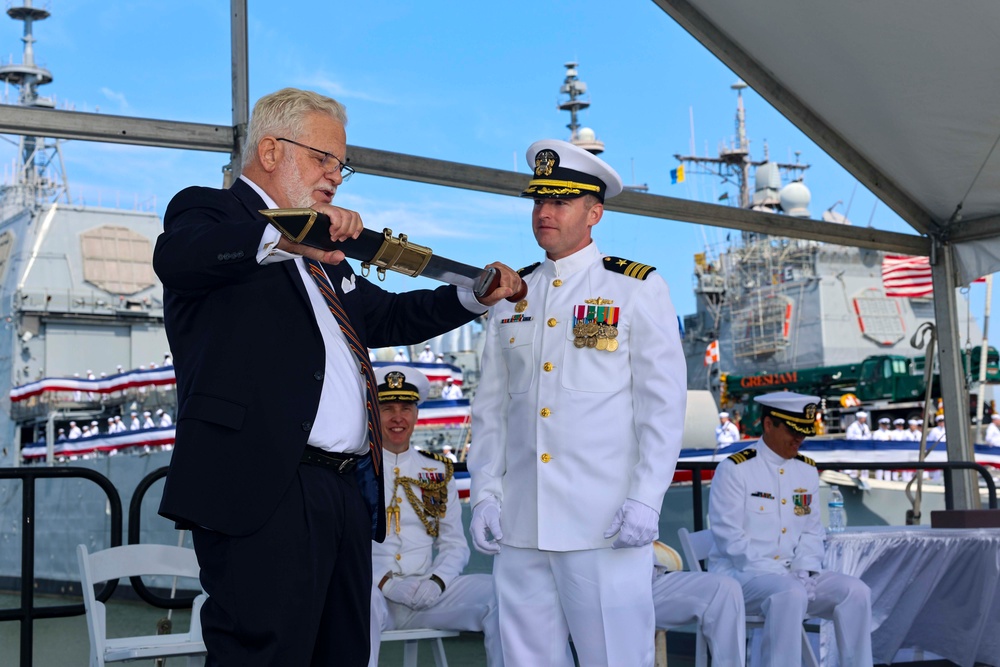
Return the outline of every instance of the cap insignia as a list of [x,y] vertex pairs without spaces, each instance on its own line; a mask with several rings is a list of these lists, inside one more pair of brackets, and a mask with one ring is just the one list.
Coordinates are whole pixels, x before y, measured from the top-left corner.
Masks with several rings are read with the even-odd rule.
[[535,176],[545,177],[551,175],[559,163],[559,158],[555,151],[549,149],[545,149],[536,154],[535,159],[535,167],[534,172]]
[[810,420],[814,420],[816,415],[817,405],[812,403],[805,405],[804,414],[805,418]]
[[386,374],[386,382],[389,388],[395,390],[402,389],[405,380],[405,376],[402,372],[394,371]]

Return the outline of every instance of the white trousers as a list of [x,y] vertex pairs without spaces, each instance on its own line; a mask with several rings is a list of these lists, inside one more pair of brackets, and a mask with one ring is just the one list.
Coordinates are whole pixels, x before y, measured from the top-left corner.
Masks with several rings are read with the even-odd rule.
[[873,663],[871,640],[871,614],[870,589],[858,578],[833,572],[822,572],[817,577],[815,600],[809,601],[804,587],[792,574],[761,575],[746,581],[743,586],[747,614],[764,614],[765,618],[762,642],[762,656],[765,667],[802,667],[801,632],[802,619],[807,615],[832,620],[842,667],[871,667]]
[[665,629],[698,623],[710,649],[712,665],[716,667],[743,667],[746,663],[746,632],[743,593],[738,581],[728,576],[702,572],[670,572],[655,577],[652,584],[656,627]]
[[494,574],[500,613],[500,629],[506,667],[572,667],[573,661],[567,640],[572,636],[580,667],[649,667],[653,666],[655,629],[650,576],[653,560],[652,547],[556,552],[517,548],[505,545],[494,559]]
[[449,584],[435,605],[426,609],[418,610],[387,600],[377,586],[373,584],[371,610],[371,651],[369,667],[377,667],[381,641],[381,630],[428,628],[434,629],[483,632],[488,667],[503,667],[504,663],[501,649],[497,608],[492,576],[484,574],[461,575]]

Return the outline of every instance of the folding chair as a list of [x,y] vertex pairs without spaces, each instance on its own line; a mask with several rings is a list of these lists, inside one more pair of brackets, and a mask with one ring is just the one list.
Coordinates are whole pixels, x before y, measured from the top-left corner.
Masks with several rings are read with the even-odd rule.
[[404,641],[404,667],[417,667],[418,645],[420,639],[433,639],[432,649],[436,667],[447,667],[447,661],[444,649],[442,638],[455,637],[460,633],[456,631],[429,629],[409,629],[401,630],[382,631],[381,636],[381,642],[394,641]]
[[[700,561],[707,558],[714,542],[714,537],[710,528],[694,532],[690,532],[682,526],[678,531],[678,535],[682,548],[684,558],[687,562],[690,571],[703,571]],[[801,633],[803,662],[809,667],[819,667],[819,663],[813,651],[804,626]],[[749,664],[751,630],[763,628],[765,619],[763,615],[746,614],[747,640],[748,644],[747,655]],[[804,621],[811,620],[807,617]]]
[[188,656],[188,667],[203,664],[207,652],[201,633],[200,610],[208,596],[203,592],[194,599],[189,633],[107,638],[106,606],[95,598],[95,585],[125,577],[148,575],[161,575],[198,579],[200,570],[194,551],[187,548],[149,544],[120,546],[90,554],[82,543],[77,550],[90,643],[90,667],[103,667],[105,663],[164,657]]

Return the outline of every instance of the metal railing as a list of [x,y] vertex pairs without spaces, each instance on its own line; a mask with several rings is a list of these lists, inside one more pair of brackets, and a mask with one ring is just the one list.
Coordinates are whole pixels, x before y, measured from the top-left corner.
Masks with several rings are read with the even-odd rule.
[[[18,479],[22,481],[22,520],[20,608],[0,609],[0,621],[20,621],[20,667],[32,667],[33,620],[85,615],[84,604],[34,607],[35,543],[35,483],[40,478],[80,478],[92,481],[104,491],[108,499],[110,522],[109,547],[122,545],[122,503],[118,491],[107,477],[90,469],[75,467],[20,467],[16,468],[0,468],[0,479]],[[988,507],[997,509],[996,486],[988,468],[972,462],[841,463],[817,463],[818,470],[944,470],[946,509],[953,509],[954,499],[951,490],[952,473],[956,470],[975,470],[983,478],[988,494]],[[692,523],[694,530],[703,530],[705,511],[703,497],[704,471],[716,469],[718,462],[687,461],[677,463],[677,470],[692,472]],[[142,479],[132,495],[128,517],[128,544],[138,544],[141,533],[141,510],[143,499],[154,483],[166,476],[168,467],[160,467]],[[129,579],[138,596],[151,605],[167,609],[190,608],[193,596],[166,598],[153,593],[137,576]],[[97,596],[100,601],[107,601],[115,591],[118,582],[107,582]],[[456,471],[467,471],[465,462],[456,464]]]
[[[20,467],[16,468],[0,468],[0,479],[20,479],[22,484],[21,527],[21,562],[20,607],[13,609],[0,609],[0,621],[20,621],[20,667],[31,667],[35,620],[84,615],[85,611],[83,603],[68,605],[38,607],[34,606],[36,499],[36,480],[48,478],[80,478],[90,480],[99,486],[107,496],[110,516],[110,546],[120,546],[122,537],[122,505],[120,496],[114,485],[104,475],[89,469],[73,467],[60,468],[56,467]],[[118,582],[108,582],[99,593],[98,599],[105,602],[115,590]]]

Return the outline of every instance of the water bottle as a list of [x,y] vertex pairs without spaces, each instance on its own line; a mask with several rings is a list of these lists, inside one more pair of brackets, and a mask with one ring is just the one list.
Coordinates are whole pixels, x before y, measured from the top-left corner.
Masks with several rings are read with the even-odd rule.
[[831,486],[830,500],[828,504],[828,532],[833,533],[839,533],[845,530],[847,523],[843,495],[837,486]]

